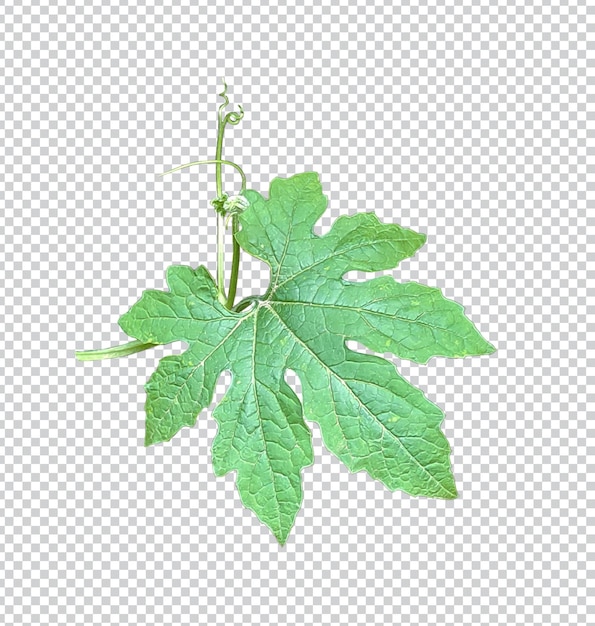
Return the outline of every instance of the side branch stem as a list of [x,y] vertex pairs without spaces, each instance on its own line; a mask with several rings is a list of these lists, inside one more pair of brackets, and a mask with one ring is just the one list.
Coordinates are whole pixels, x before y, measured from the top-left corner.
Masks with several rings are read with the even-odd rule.
[[76,359],[80,361],[88,361],[99,360],[122,357],[153,348],[160,344],[146,343],[136,340],[124,344],[103,349],[84,351],[76,351],[75,354]]

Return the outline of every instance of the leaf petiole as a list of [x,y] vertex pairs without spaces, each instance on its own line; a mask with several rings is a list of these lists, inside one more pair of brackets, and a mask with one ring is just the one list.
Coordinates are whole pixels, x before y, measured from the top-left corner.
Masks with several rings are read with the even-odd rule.
[[252,304],[258,301],[263,299],[262,296],[249,296],[242,300],[235,306],[231,309],[235,312],[240,312],[248,308]]
[[238,229],[238,221],[236,216],[233,216],[232,221],[232,239],[233,243],[232,260],[232,265],[228,295],[226,303],[226,307],[231,310],[233,307],[236,294],[239,270],[240,254],[240,248],[239,244],[236,240],[235,235]]

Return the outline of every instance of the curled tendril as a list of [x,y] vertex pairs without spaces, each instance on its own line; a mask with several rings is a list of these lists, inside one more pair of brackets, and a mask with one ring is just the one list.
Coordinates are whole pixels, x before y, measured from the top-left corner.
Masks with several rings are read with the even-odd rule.
[[227,125],[225,124],[237,125],[244,116],[244,111],[241,105],[238,105],[239,112],[229,112],[223,118],[223,110],[229,103],[229,99],[226,94],[227,90],[227,84],[223,79],[224,90],[218,95],[224,99],[224,101],[220,106],[218,110],[219,112],[219,118],[220,124]]
[[225,101],[221,104],[218,110],[219,110],[219,117],[221,120],[223,110],[229,103],[229,99],[226,94],[227,90],[227,85],[224,79],[223,78],[223,83],[224,87],[223,91],[219,94],[218,95],[223,98],[224,98]]
[[239,113],[233,112],[228,113],[224,119],[224,123],[228,123],[232,125],[237,125],[244,116],[244,112],[242,107],[238,104]]

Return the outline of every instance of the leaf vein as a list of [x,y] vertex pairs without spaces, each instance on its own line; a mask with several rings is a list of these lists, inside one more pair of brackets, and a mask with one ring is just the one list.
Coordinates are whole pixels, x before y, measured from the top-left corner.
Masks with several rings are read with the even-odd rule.
[[265,306],[270,309],[288,331],[303,348],[346,389],[355,400],[367,414],[380,424],[384,432],[388,433],[389,437],[396,441],[398,444],[422,471],[443,490],[452,495],[454,495],[425,468],[400,440],[400,438],[387,428],[370,410],[359,398],[345,381],[323,362],[317,354],[298,337],[272,307],[267,303]]

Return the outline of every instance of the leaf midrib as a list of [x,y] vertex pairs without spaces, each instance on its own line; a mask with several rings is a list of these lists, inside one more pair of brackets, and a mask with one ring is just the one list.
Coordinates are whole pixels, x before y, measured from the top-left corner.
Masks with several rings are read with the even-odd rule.
[[[276,506],[275,508],[276,512],[277,530],[280,534],[282,531],[281,508],[276,487],[276,476],[271,464],[267,449],[267,439],[265,435],[263,421],[261,416],[260,405],[258,398],[256,383],[256,362],[255,362],[258,314],[260,311],[260,307],[257,307],[254,312],[254,320],[251,363],[252,367],[252,384],[256,409],[256,413],[258,418],[263,445],[263,449],[260,456],[265,456],[267,460],[267,465],[270,471]],[[258,464],[258,460],[254,463],[254,468]]]
[[[166,410],[165,410],[161,416],[170,415],[174,405],[179,405],[178,399],[182,391],[189,383],[197,369],[203,366],[210,357],[232,336],[237,329],[249,316],[240,319],[237,323],[225,337],[198,363],[192,367],[189,374],[178,388]],[[191,351],[191,347],[183,353]],[[168,379],[170,375],[162,377]],[[177,371],[172,374],[176,375]]]
[[[392,319],[397,319],[400,321],[422,325],[434,330],[438,330],[446,332],[450,332],[454,335],[460,338],[465,338],[463,336],[457,335],[449,329],[444,327],[434,326],[426,322],[419,321],[419,318],[429,311],[423,311],[417,318],[413,319],[403,317],[396,314],[392,315],[389,313],[367,309],[363,307],[348,305],[336,305],[323,303],[282,300],[273,300],[270,304],[279,305],[301,305],[305,307],[332,308],[341,310],[346,309],[387,318]],[[379,298],[372,302],[382,301]]]
[[[334,251],[330,254],[324,257],[293,274],[271,288],[269,296],[270,294],[271,298],[278,289],[298,276],[327,261],[338,256],[345,254],[354,250],[363,248],[362,243],[358,241],[358,243],[350,247]],[[387,236],[378,238],[371,242],[366,242],[366,247],[369,247],[380,242],[397,242],[408,241],[406,237],[399,238]],[[323,237],[318,237],[313,234],[312,239],[323,240]],[[279,270],[276,277],[280,274]]]
[[295,340],[299,344],[323,367],[326,371],[343,385],[346,389],[366,413],[370,415],[389,435],[389,437],[394,439],[398,444],[422,471],[436,484],[445,492],[454,498],[454,494],[447,488],[422,465],[400,440],[400,438],[387,428],[370,410],[359,398],[346,382],[340,376],[324,363],[316,353],[300,339],[271,306],[272,302],[262,303],[262,306],[266,306],[277,318]]

